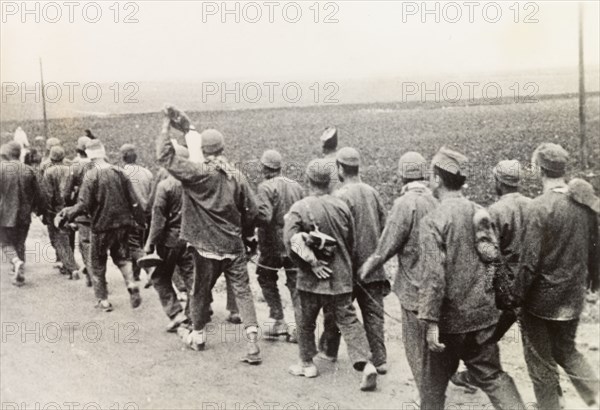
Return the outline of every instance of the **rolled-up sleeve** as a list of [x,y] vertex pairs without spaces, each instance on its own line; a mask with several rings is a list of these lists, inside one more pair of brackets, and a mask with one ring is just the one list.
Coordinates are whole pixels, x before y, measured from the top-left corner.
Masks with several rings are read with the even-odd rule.
[[195,161],[189,160],[177,155],[175,149],[173,142],[169,137],[169,126],[164,124],[163,127],[156,141],[156,154],[158,164],[166,169],[174,177],[184,183],[191,182],[201,175],[202,168],[203,156],[195,151],[200,149],[201,135],[194,130],[189,131],[186,135],[186,141],[188,141],[188,146],[193,140],[194,144],[194,148],[190,147],[190,158],[192,158],[192,150],[194,154]]
[[446,257],[444,242],[440,229],[432,218],[428,217],[424,217],[421,222],[419,229],[421,248],[420,268],[423,273],[423,281],[419,291],[419,319],[435,322],[438,322],[441,315],[441,309],[445,294],[446,282],[444,265]]

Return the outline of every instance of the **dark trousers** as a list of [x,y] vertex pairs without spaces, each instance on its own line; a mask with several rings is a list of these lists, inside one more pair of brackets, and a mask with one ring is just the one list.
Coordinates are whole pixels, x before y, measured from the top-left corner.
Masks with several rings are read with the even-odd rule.
[[16,257],[25,262],[25,244],[30,226],[26,225],[27,226],[9,227],[0,227],[0,243],[3,253],[10,263]]
[[89,224],[78,223],[78,244],[80,253],[85,267],[88,273],[91,271],[90,261],[91,261],[90,247],[91,243],[91,229]]
[[298,339],[300,358],[303,362],[310,362],[317,353],[315,338],[316,320],[321,309],[327,308],[332,311],[337,325],[347,345],[350,360],[356,370],[362,370],[364,366],[370,359],[370,352],[365,331],[356,314],[351,293],[336,295],[327,295],[317,294],[299,290],[299,296],[302,316],[298,330]]
[[[298,292],[296,288],[297,272],[294,264],[289,258],[266,254],[261,254],[256,271],[258,277],[258,281],[270,310],[270,318],[277,320],[284,320],[284,313],[277,283],[279,278],[278,274],[279,268],[284,268],[286,275],[286,286],[290,293],[294,311],[295,323],[299,323],[301,315]],[[265,268],[265,266],[276,268],[274,269]]]
[[57,258],[62,264],[65,270],[70,273],[79,270],[79,267],[75,260],[74,251],[71,245],[71,237],[73,233],[71,230],[65,230],[57,228],[51,223],[47,226],[51,241],[56,252]]
[[599,391],[599,381],[595,372],[581,353],[577,350],[575,342],[579,320],[563,321],[544,320],[525,312],[521,316],[521,328],[525,358],[533,385],[539,408],[546,410],[560,409],[559,400],[559,374],[557,365],[563,368],[569,376],[574,386],[582,398],[588,405],[592,405]]
[[203,330],[210,319],[210,305],[212,301],[212,289],[222,272],[228,277],[245,327],[258,326],[252,292],[250,286],[245,255],[241,254],[233,259],[228,258],[221,260],[206,258],[200,255],[194,248],[190,248],[194,258],[194,278],[191,296],[190,312],[194,330]]
[[[108,295],[106,277],[106,272],[108,256],[109,251],[115,265],[121,268],[131,261],[128,243],[129,228],[120,228],[103,232],[91,232],[90,248],[92,275],[91,275],[95,296],[98,299],[103,300],[107,299]],[[129,287],[134,286],[133,279],[131,273],[121,269],[126,286]]]
[[455,373],[461,360],[466,364],[472,383],[486,393],[495,409],[503,410],[524,408],[524,404],[512,378],[502,370],[498,345],[489,341],[495,331],[495,325],[485,329],[461,334],[440,334],[440,340],[446,347],[444,351],[440,353],[431,352],[423,357],[421,400],[421,410],[440,410],[445,408],[445,392],[451,376]]
[[140,275],[141,269],[137,264],[137,260],[142,257],[146,255],[143,249],[144,247],[145,229],[136,226],[131,228],[129,233],[128,240],[132,264],[133,273],[133,277],[138,281]]
[[226,310],[233,314],[239,314],[239,309],[237,305],[236,299],[231,282],[231,278],[226,275],[225,277],[226,281],[226,292],[227,296],[226,303]]
[[[375,366],[380,366],[387,362],[387,351],[385,346],[384,325],[384,299],[390,292],[390,287],[389,282],[385,281],[372,282],[374,283],[363,284],[355,286],[353,296],[357,301],[361,311],[364,323],[366,334],[372,354],[372,361]],[[335,324],[335,320],[332,321],[330,312],[327,312],[327,316],[325,316],[325,325],[323,335],[320,341],[320,346],[326,355],[333,357],[337,357],[337,352],[340,342],[340,333]]]
[[[157,292],[164,311],[171,320],[178,314],[183,311],[181,304],[178,299],[177,293],[174,288],[173,279],[175,268],[178,267],[179,276],[184,284],[187,291],[191,290],[193,286],[194,268],[194,262],[192,250],[188,248],[185,241],[181,241],[174,247],[157,246],[157,253],[164,260],[161,264],[157,266],[152,278],[152,283]],[[189,316],[189,298],[185,310],[186,315]]]
[[426,324],[419,320],[416,312],[402,308],[402,338],[408,363],[412,373],[418,390],[421,397],[423,396],[422,389],[423,366],[425,362],[429,360],[428,356],[432,353],[428,348],[426,339],[427,329]]

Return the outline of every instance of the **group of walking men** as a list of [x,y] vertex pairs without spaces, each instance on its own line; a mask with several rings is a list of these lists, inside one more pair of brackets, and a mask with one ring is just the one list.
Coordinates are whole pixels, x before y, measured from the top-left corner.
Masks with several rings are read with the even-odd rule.
[[[193,350],[205,350],[207,341],[206,325],[211,321],[212,287],[224,272],[229,290],[228,310],[239,313],[245,329],[247,352],[241,359],[250,364],[262,363],[258,334],[259,328],[247,267],[248,257],[258,246],[257,277],[274,322],[266,333],[298,342],[300,361],[288,369],[291,374],[311,378],[319,375],[314,359],[336,361],[341,338],[345,340],[352,367],[362,372],[361,391],[375,390],[378,376],[389,372],[384,333],[384,299],[392,289],[382,265],[396,255],[398,263],[392,286],[402,305],[403,346],[420,395],[421,409],[444,409],[446,387],[450,381],[482,388],[496,409],[525,408],[513,379],[502,370],[498,341],[516,319],[521,325],[525,357],[540,409],[560,409],[562,396],[557,364],[564,369],[585,402],[592,407],[598,400],[598,377],[576,347],[575,338],[587,290],[597,291],[599,279],[598,230],[599,201],[590,184],[578,178],[565,183],[568,154],[559,144],[542,143],[531,158],[541,175],[544,194],[532,200],[517,192],[523,170],[518,161],[502,161],[492,168],[499,200],[486,210],[461,194],[469,162],[461,153],[442,147],[429,163],[417,152],[407,152],[398,160],[402,191],[388,215],[376,190],[360,180],[361,154],[350,146],[337,150],[337,129],[328,129],[322,137],[324,157],[310,161],[306,170],[306,188],[281,174],[283,157],[275,150],[266,150],[261,158],[263,180],[254,193],[242,171],[226,159],[224,135],[212,128],[199,133],[184,112],[167,105],[156,147],[156,159],[161,168],[154,179],[136,164],[134,173],[108,163],[103,145],[98,139],[79,140],[79,166],[42,168],[41,189],[34,171],[19,162],[20,147],[11,142],[2,146],[2,179],[0,215],[2,249],[13,265],[15,285],[23,283],[24,243],[32,212],[43,214],[61,262],[71,274],[80,271],[64,248],[69,248],[68,224],[76,224],[85,267],[100,308],[110,311],[105,278],[108,252],[122,273],[134,308],[142,303],[132,264],[146,254],[156,256],[158,264],[150,277],[169,320],[167,331],[176,331]],[[279,271],[284,269],[295,320],[286,322],[277,283]],[[127,163],[135,164],[135,147],[125,145],[121,152]],[[316,321],[322,310],[325,328],[317,344],[315,339]],[[49,155],[53,166],[64,156],[64,151],[51,147]],[[170,137],[171,128],[183,133],[187,148]],[[185,290],[190,297],[182,308],[177,290]],[[353,301],[357,300],[364,323],[357,316]],[[456,374],[461,360],[468,370]]]

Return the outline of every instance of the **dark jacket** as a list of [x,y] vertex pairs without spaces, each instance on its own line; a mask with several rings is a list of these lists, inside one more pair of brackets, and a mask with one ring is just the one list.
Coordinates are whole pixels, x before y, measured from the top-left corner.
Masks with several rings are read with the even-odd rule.
[[499,247],[504,261],[510,266],[516,268],[521,250],[525,220],[526,210],[532,199],[527,197],[519,193],[510,193],[504,195],[495,203],[490,206],[488,210],[491,217],[495,233],[499,241]]
[[58,163],[54,163],[49,166],[41,177],[42,179],[41,187],[44,194],[47,206],[47,210],[46,214],[48,218],[52,218],[65,207],[64,193],[71,171],[70,167],[62,162]]
[[183,190],[179,181],[172,177],[168,177],[162,181],[157,185],[154,203],[152,210],[152,218],[149,231],[148,243],[154,245],[161,245],[170,248],[175,248],[179,244],[179,240],[181,225],[181,218],[182,198]]
[[107,164],[97,165],[93,168],[87,171],[79,193],[77,204],[70,208],[65,208],[66,215],[69,220],[74,220],[77,215],[90,214],[91,228],[92,232],[104,232],[116,229],[135,226],[136,222],[143,226],[144,222],[144,216],[143,211],[139,205],[140,202],[128,178],[118,167]]
[[548,191],[534,199],[528,207],[519,272],[517,279],[517,291],[525,309],[530,313],[541,318],[551,320],[573,320],[579,317],[583,309],[587,287],[591,277],[598,278],[600,261],[598,238],[598,216],[590,209],[573,201],[566,193],[566,187]]
[[434,209],[439,204],[427,186],[419,182],[413,182],[404,186],[401,196],[396,199],[388,217],[387,222],[373,254],[363,268],[370,270],[381,266],[393,256],[397,254],[398,264],[398,270],[394,282],[393,289],[405,310],[418,311],[418,296],[419,288],[422,278],[422,274],[418,264],[420,252],[419,229],[419,224],[422,218]]
[[[354,264],[354,274],[376,249],[378,239],[382,232],[385,224],[386,213],[379,195],[377,191],[372,187],[364,183],[344,183],[339,189],[334,192],[334,196],[343,200],[348,206],[352,214],[354,220],[355,232],[356,237],[360,238],[355,245],[355,250],[356,254]],[[368,283],[386,281],[387,278],[382,265],[364,279],[363,283]]]
[[[352,215],[346,204],[341,200],[331,195],[324,195],[320,196],[309,196],[295,203],[285,217],[284,236],[284,242],[288,250],[289,255],[299,268],[296,287],[300,290],[320,294],[335,295],[353,292],[353,261],[355,254],[354,248],[356,239]],[[315,222],[320,231],[336,239],[337,243],[332,259],[329,263],[329,267],[333,272],[330,278],[326,280],[322,280],[316,277],[307,263],[293,253],[291,247],[291,237],[300,232],[307,233],[315,229]]]
[[258,213],[257,218],[259,251],[263,254],[275,255],[279,257],[284,257],[288,255],[283,240],[284,216],[290,209],[293,204],[303,198],[304,192],[300,184],[293,180],[288,179],[281,176],[279,176],[265,180],[258,185],[257,204]]
[[35,171],[29,166],[24,164],[17,160],[0,160],[0,226],[7,227],[29,226],[31,222],[31,213],[34,212],[42,216],[46,209],[45,201],[41,191]]
[[420,319],[437,322],[442,333],[468,333],[486,328],[497,323],[499,315],[495,302],[495,295],[492,283],[493,270],[481,261],[475,246],[475,235],[474,214],[481,207],[463,196],[458,192],[452,192],[442,198],[438,207],[423,218],[420,225],[421,255],[419,261],[422,271],[423,279],[419,294],[419,306],[418,315]]
[[167,169],[172,176],[181,182],[183,189],[182,221],[181,238],[194,246],[197,250],[219,254],[243,254],[245,250],[243,239],[253,235],[257,210],[254,195],[244,175],[223,157],[207,157],[203,163],[196,163],[175,154],[175,150],[167,135],[160,134],[157,145],[158,164]]
[[[70,206],[75,205],[78,201],[79,193],[87,172],[95,167],[93,163],[87,158],[78,158],[77,161],[73,161],[69,167],[70,171],[63,193],[63,198],[66,206]],[[90,217],[86,214],[82,214],[77,216],[75,220],[77,223],[90,224]]]

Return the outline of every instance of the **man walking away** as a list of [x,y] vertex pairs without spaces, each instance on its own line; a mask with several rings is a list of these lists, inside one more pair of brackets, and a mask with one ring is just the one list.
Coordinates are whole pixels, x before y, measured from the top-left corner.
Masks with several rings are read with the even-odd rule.
[[[533,163],[539,167],[543,186],[543,194],[534,199],[528,207],[517,285],[517,294],[522,303],[521,326],[525,357],[539,407],[548,410],[560,409],[559,376],[557,365],[563,368],[584,401],[591,407],[598,407],[599,382],[597,374],[577,348],[575,341],[580,317],[584,305],[587,287],[597,292],[600,261],[598,238],[598,208],[591,203],[586,204],[573,199],[579,199],[578,190],[569,188],[564,179],[568,154],[559,144],[543,143],[536,150],[533,156]],[[593,189],[589,189],[588,197],[593,197]]]
[[64,209],[59,215],[68,221],[73,221],[77,216],[89,214],[91,218],[90,263],[95,296],[98,301],[97,306],[107,312],[112,311],[112,306],[108,299],[106,276],[107,260],[109,250],[113,261],[122,273],[129,294],[132,308],[138,308],[142,302],[139,290],[133,279],[131,258],[128,245],[129,233],[133,223],[143,224],[144,215],[140,208],[138,200],[131,184],[121,169],[108,163],[104,146],[99,140],[93,140],[87,145],[86,152],[94,166],[85,173],[85,177],[78,196],[78,203],[72,207]]
[[49,156],[51,163],[42,176],[42,180],[41,187],[46,199],[47,211],[44,217],[44,222],[47,226],[49,235],[57,253],[58,258],[62,264],[62,268],[67,274],[69,279],[79,279],[79,268],[74,256],[74,251],[70,243],[70,228],[66,226],[62,228],[55,227],[54,219],[59,212],[65,207],[65,203],[63,194],[69,178],[70,171],[70,167],[64,164],[65,153],[63,147],[58,145],[51,148]]
[[[77,156],[72,162],[70,166],[70,173],[63,192],[64,201],[66,206],[72,206],[77,203],[80,190],[84,180],[87,171],[94,168],[94,165],[87,156],[85,150],[91,139],[86,136],[83,136],[78,139],[76,148]],[[76,217],[78,243],[84,266],[82,272],[86,278],[86,285],[92,288],[91,274],[92,270],[90,262],[90,245],[91,237],[90,218],[88,214],[81,214]]]
[[0,146],[0,243],[5,258],[12,263],[13,285],[22,286],[25,281],[24,271],[25,257],[25,244],[31,221],[31,213],[35,212],[39,215],[45,214],[45,205],[35,172],[31,167],[20,162],[21,148],[17,142],[12,141]]
[[[525,224],[526,208],[532,200],[518,192],[518,188],[522,170],[520,163],[516,160],[502,160],[493,169],[496,193],[499,197],[498,201],[491,205],[488,209],[496,236],[498,240],[501,259],[499,264],[496,268],[494,283],[497,307],[503,310],[495,332],[494,340],[499,341],[512,324],[516,322],[516,316],[514,312],[514,280],[516,276],[522,243],[523,230]],[[467,370],[454,375],[451,380],[454,384],[470,389],[474,389]]]
[[[227,161],[224,155],[224,137],[218,130],[210,129],[198,135],[186,114],[169,105],[165,110],[166,115],[161,133],[157,141],[157,161],[182,183],[183,193],[181,238],[193,247],[194,263],[194,282],[191,295],[193,331],[185,338],[192,349],[199,351],[205,349],[206,335],[204,329],[210,318],[210,308],[212,288],[222,272],[229,277],[246,331],[247,341],[247,353],[241,360],[250,364],[258,364],[262,362],[258,345],[258,326],[252,292],[250,287],[247,266],[245,241],[253,236],[257,212],[255,198],[245,177]],[[169,131],[171,126],[185,133],[190,157],[186,159],[177,156],[172,142],[169,138]]]
[[52,162],[50,158],[50,151],[52,147],[57,146],[61,146],[62,144],[61,140],[57,138],[53,137],[46,139],[46,154],[43,158],[40,164],[40,175],[43,176],[43,174],[48,167],[52,164]]
[[[336,157],[337,173],[341,186],[334,192],[334,196],[343,200],[351,211],[355,225],[356,236],[361,239],[355,243],[355,251],[356,255],[352,272],[356,273],[360,267],[374,251],[385,224],[385,210],[378,192],[370,186],[362,182],[359,174],[360,162],[359,152],[353,148],[345,147],[339,150]],[[379,374],[387,374],[387,353],[385,345],[384,326],[384,299],[390,292],[390,286],[382,265],[361,278],[357,274],[353,275],[354,285],[353,293],[360,307],[367,337],[372,354],[372,362],[376,367]],[[339,348],[340,337],[337,328],[331,329],[326,328],[323,337],[327,337],[326,344],[328,351],[324,352],[328,357],[337,357],[337,348]]]
[[[266,150],[261,157],[262,171],[265,180],[259,184],[257,198],[258,215],[257,219],[258,231],[258,244],[260,255],[256,272],[258,276],[258,281],[270,310],[270,318],[276,321],[269,331],[270,336],[288,335],[291,342],[297,342],[297,334],[296,329],[300,319],[300,304],[296,286],[297,274],[295,266],[288,256],[283,239],[284,217],[294,203],[303,198],[303,190],[299,183],[281,175],[282,157],[276,150]],[[294,325],[289,327],[284,320],[284,314],[279,291],[277,286],[278,278],[278,272],[279,268],[284,268],[286,273],[286,285],[290,293],[294,312]]]
[[399,299],[402,309],[402,338],[408,363],[420,394],[422,397],[422,368],[429,359],[430,353],[426,340],[426,327],[418,319],[418,295],[423,273],[419,269],[418,263],[420,254],[419,225],[422,218],[435,209],[438,204],[426,182],[428,165],[422,156],[415,152],[407,152],[399,158],[398,171],[402,181],[401,195],[395,201],[375,250],[358,271],[359,278],[367,277],[382,267],[392,256],[397,255],[398,266],[394,282],[393,291]]
[[495,302],[491,273],[487,265],[487,258],[476,245],[476,217],[487,211],[464,197],[460,191],[466,179],[464,172],[468,166],[466,157],[459,153],[443,147],[433,158],[431,186],[441,204],[421,220],[420,228],[422,281],[420,289],[418,317],[427,323],[427,342],[432,353],[423,368],[421,403],[421,409],[426,410],[444,408],[446,389],[451,376],[455,373],[461,360],[465,363],[474,384],[485,392],[496,409],[518,408],[524,405],[512,378],[502,370],[498,344],[491,341],[499,315]]
[[316,320],[321,309],[329,309],[347,345],[349,356],[355,370],[364,372],[360,387],[363,391],[375,390],[377,382],[377,370],[370,361],[370,350],[364,328],[358,318],[353,303],[353,268],[352,263],[356,239],[353,219],[349,208],[343,201],[330,195],[330,174],[326,159],[318,159],[310,162],[306,171],[309,188],[309,196],[295,203],[285,217],[284,240],[290,256],[299,268],[297,285],[302,309],[302,316],[299,327],[298,338],[300,363],[289,368],[289,372],[293,375],[311,378],[318,376],[318,370],[313,361],[317,353],[315,342]]
[[[138,199],[140,200],[140,206],[146,216],[145,221],[150,221],[152,208],[149,204],[153,178],[152,173],[146,168],[137,163],[137,154],[135,145],[127,143],[121,146],[120,151],[123,164],[123,170],[125,174],[130,181]],[[146,223],[141,226],[137,225],[132,228],[129,237],[129,243],[132,259],[134,280],[139,282],[141,269],[137,265],[137,260],[145,255],[143,250],[146,237]]]
[[[194,261],[192,251],[184,240],[180,239],[181,221],[181,211],[183,190],[180,182],[170,175],[158,184],[152,212],[152,218],[145,250],[149,254],[156,251],[163,261],[157,266],[152,276],[152,284],[158,293],[161,304],[170,321],[167,327],[167,332],[176,332],[178,327],[183,324],[189,322],[189,299],[186,303],[185,312],[174,289],[173,276],[176,267],[179,267],[179,274],[183,281],[187,291],[191,291],[193,284]],[[189,158],[187,148],[180,146],[176,146],[176,154],[184,158]]]

